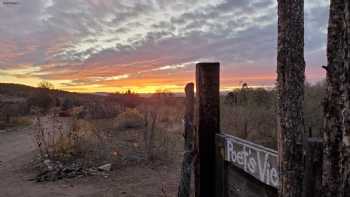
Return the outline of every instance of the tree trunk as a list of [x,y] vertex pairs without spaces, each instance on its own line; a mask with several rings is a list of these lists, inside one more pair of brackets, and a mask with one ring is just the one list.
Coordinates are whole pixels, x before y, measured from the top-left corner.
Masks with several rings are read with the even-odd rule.
[[340,190],[341,180],[342,174],[340,164],[341,155],[342,133],[343,128],[342,123],[343,122],[342,111],[344,108],[344,101],[342,97],[344,93],[343,84],[345,77],[343,62],[343,40],[342,42],[344,24],[343,26],[344,0],[331,0],[329,19],[327,52],[328,64],[325,68],[327,72],[327,93],[324,104],[324,130],[323,136],[324,140],[323,165],[323,174],[322,181],[323,191],[322,193],[324,197],[337,197]]
[[345,108],[342,112],[343,118],[343,133],[341,159],[341,168],[342,178],[341,191],[339,196],[344,197],[350,195],[350,48],[350,4],[349,0],[345,0],[344,13],[344,20],[343,25],[344,23],[343,44],[344,48],[343,50],[343,54],[345,82],[342,87],[345,89],[345,94],[342,98],[344,99]]
[[279,160],[280,176],[279,197],[301,197],[302,193],[303,171],[304,167],[303,156],[304,116],[303,111],[304,89],[305,72],[304,49],[304,0],[278,0],[278,54],[277,58],[278,86],[278,93],[279,97],[278,106],[279,110],[278,114],[279,126],[278,142]]
[[193,127],[194,119],[194,83],[190,83],[186,85],[185,90],[186,95],[185,106],[185,118],[184,116],[185,122],[184,143],[184,156],[182,166],[182,174],[179,186],[178,197],[190,197],[191,183],[191,179],[193,159],[193,147],[194,131]]

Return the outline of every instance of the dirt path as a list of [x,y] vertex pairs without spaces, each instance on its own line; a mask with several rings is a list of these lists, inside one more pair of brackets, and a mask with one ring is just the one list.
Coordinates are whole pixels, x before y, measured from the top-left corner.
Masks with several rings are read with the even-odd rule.
[[166,197],[175,196],[177,187],[177,175],[179,169],[162,166],[158,167],[142,166],[130,166],[123,169],[118,169],[114,170],[109,178],[99,177],[89,177],[61,180],[56,182],[40,183],[39,184],[28,180],[34,177],[34,173],[23,169],[29,164],[35,153],[35,147],[31,133],[31,127],[17,131],[5,132],[0,132],[0,197],[120,197]]
[[82,196],[87,195],[90,193],[96,193],[99,189],[92,186],[86,185],[80,185],[77,187],[71,186],[73,185],[63,182],[39,184],[27,180],[34,176],[34,174],[30,172],[26,172],[23,170],[24,166],[28,164],[33,157],[35,148],[32,137],[30,132],[30,128],[13,131],[0,133],[0,174],[1,178],[0,185],[0,197],[44,197],[51,196],[49,197],[68,196]]
[[0,161],[4,164],[5,164],[16,158],[22,156],[20,155],[25,155],[33,151],[35,147],[30,133],[30,128],[26,128],[28,129],[10,131],[8,132],[1,132],[0,135]]

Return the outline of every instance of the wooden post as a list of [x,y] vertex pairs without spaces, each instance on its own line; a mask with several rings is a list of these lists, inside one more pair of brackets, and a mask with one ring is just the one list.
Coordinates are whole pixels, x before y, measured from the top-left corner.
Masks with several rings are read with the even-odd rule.
[[186,96],[185,101],[185,115],[184,117],[185,121],[184,126],[185,130],[184,135],[184,155],[182,167],[182,172],[178,193],[178,197],[190,197],[191,183],[191,179],[193,159],[193,143],[194,131],[193,127],[194,119],[194,84],[192,83],[188,83],[185,88],[185,92]]
[[198,63],[196,66],[196,85],[198,104],[198,130],[197,128],[198,136],[198,149],[199,169],[199,173],[196,178],[199,179],[199,193],[197,190],[195,196],[198,197],[215,197],[216,179],[216,167],[215,163],[216,155],[215,136],[220,130],[220,112],[219,77],[220,63]]
[[304,0],[278,0],[278,52],[277,56],[278,88],[278,116],[279,122],[278,141],[280,180],[279,197],[302,197],[302,187],[304,167],[303,148],[304,124],[303,102],[304,98],[305,65],[304,56]]
[[227,170],[227,166],[225,162],[225,142],[224,138],[217,136],[216,137],[216,159],[215,157],[216,165],[215,163],[216,167],[216,197],[223,197],[228,195],[227,179],[227,171],[225,174],[225,170]]
[[305,149],[305,169],[303,187],[303,197],[321,196],[322,194],[322,170],[321,165],[322,167],[323,152],[322,139],[320,138],[309,138],[306,140]]

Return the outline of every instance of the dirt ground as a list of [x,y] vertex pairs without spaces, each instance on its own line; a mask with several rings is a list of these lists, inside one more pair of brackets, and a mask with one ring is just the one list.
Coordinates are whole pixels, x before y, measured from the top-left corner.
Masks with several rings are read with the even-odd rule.
[[82,177],[70,179],[65,179],[54,182],[37,183],[29,180],[35,176],[34,171],[30,170],[30,164],[36,153],[30,127],[6,132],[0,130],[0,197],[159,197],[157,196],[165,197],[176,196],[178,182],[178,178],[180,173],[179,166],[179,162],[173,162],[172,164],[164,165],[137,164],[116,169],[112,171],[109,177],[97,176]]

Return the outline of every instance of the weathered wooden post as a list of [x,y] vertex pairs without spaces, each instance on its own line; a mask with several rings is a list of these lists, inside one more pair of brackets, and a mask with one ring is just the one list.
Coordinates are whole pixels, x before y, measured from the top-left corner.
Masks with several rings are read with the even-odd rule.
[[307,139],[304,147],[305,151],[305,169],[303,187],[303,197],[321,196],[322,192],[322,165],[323,151],[322,138],[311,137]]
[[278,108],[279,129],[278,138],[279,166],[280,171],[279,197],[302,197],[302,187],[304,167],[303,156],[304,116],[303,111],[304,89],[305,72],[304,49],[304,0],[278,0],[278,53],[277,57],[278,89],[278,97],[279,95]]
[[228,195],[227,180],[227,172],[225,172],[226,168],[225,157],[225,141],[224,139],[217,136],[216,135],[216,140],[215,144],[216,148],[215,157],[216,155],[215,161],[216,161],[215,165],[216,169],[216,182],[215,189],[216,197],[223,197]]
[[178,193],[178,197],[188,197],[190,196],[191,184],[191,179],[193,159],[193,151],[194,129],[194,104],[195,106],[194,99],[194,84],[192,83],[188,83],[185,88],[185,92],[186,96],[185,101],[185,110],[184,121],[185,119],[184,128],[185,128],[184,135],[184,155],[182,167],[182,172]]
[[213,197],[220,196],[220,194],[216,194],[216,179],[217,171],[215,163],[216,155],[215,136],[220,130],[220,105],[219,82],[220,63],[198,63],[196,66],[196,91],[198,102],[198,121],[197,125],[198,145],[198,153],[197,158],[199,161],[199,169],[199,174],[196,175],[197,183],[197,190],[195,196],[198,197]]

